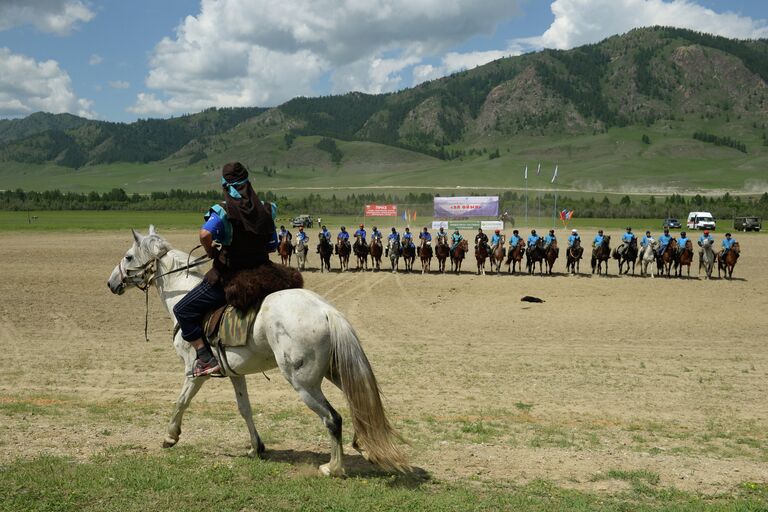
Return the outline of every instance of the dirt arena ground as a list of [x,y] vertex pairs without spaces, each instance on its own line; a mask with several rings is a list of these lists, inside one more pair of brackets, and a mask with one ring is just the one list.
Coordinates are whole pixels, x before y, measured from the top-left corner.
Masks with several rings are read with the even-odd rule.
[[[600,477],[613,470],[644,470],[659,476],[659,485],[706,493],[727,492],[743,482],[768,482],[768,421],[767,378],[768,235],[738,235],[743,251],[732,281],[696,279],[682,279],[618,277],[612,260],[609,277],[564,275],[564,260],[556,262],[556,277],[473,275],[471,259],[462,275],[305,272],[306,286],[329,298],[355,325],[384,391],[390,417],[411,444],[412,463],[440,481],[527,482],[540,477],[566,487],[611,492],[627,483]],[[132,240],[128,232],[76,234],[5,234],[0,260],[0,344],[4,356],[0,384],[0,462],[47,453],[83,458],[110,450],[158,452],[183,372],[170,344],[172,327],[154,292],[150,295],[150,343],[143,341],[144,295],[136,291],[113,297],[105,281]],[[248,378],[256,421],[272,457],[309,470],[328,459],[328,441],[323,427],[276,371]],[[248,437],[226,380],[207,382],[187,413],[180,445],[193,445],[220,457],[244,455]],[[195,233],[165,233],[176,248],[190,248],[196,244]],[[345,416],[342,396],[329,385],[328,397]],[[351,474],[366,465],[358,456],[350,455]],[[540,296],[542,304],[520,302],[523,295]],[[310,252],[309,267],[317,268],[317,256]]]

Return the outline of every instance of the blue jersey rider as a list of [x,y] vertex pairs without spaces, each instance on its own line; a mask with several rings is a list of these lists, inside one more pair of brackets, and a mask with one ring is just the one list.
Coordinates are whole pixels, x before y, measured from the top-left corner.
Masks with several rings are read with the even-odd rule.
[[572,229],[571,236],[570,234],[567,240],[568,245],[568,249],[569,248],[573,247],[576,241],[582,242],[581,241],[581,240],[577,230],[576,229]]
[[663,255],[670,243],[674,239],[669,233],[669,228],[664,228],[664,232],[658,239],[659,243],[659,247],[657,253],[659,257],[663,256]]
[[348,247],[350,246],[349,239],[349,234],[346,230],[345,226],[340,226],[340,232],[337,236],[337,243],[335,249],[335,253],[338,254],[338,248],[343,244]]
[[736,241],[732,236],[730,232],[727,232],[722,242],[722,246],[723,250],[722,251],[721,256],[724,257],[728,251],[732,248]]
[[602,229],[600,229],[594,239],[592,244],[593,250],[593,257],[596,253],[596,250],[602,245],[605,239],[604,237],[604,233]]
[[[321,231],[319,235],[325,241],[330,244],[332,239],[332,235],[325,225],[322,225]],[[319,254],[320,252],[321,243],[318,243],[316,252]]]
[[685,249],[686,246],[689,241],[689,239],[688,239],[685,231],[681,231],[680,236],[678,240],[678,254],[682,254],[682,253]]
[[624,251],[628,248],[631,243],[636,237],[632,231],[632,227],[627,227],[625,232],[622,236],[622,243],[617,247],[616,252],[620,255],[622,255]]
[[308,245],[309,239],[308,235],[304,231],[304,226],[299,226],[297,236],[296,234],[297,246],[300,243],[304,244],[304,255],[306,256],[308,249]]
[[363,245],[366,245],[366,239],[367,233],[365,229],[364,228],[364,224],[359,224],[359,229],[355,232],[354,236],[356,237],[360,236],[360,240]]
[[554,229],[550,229],[548,234],[544,236],[545,249],[548,249],[552,242],[556,241],[556,238]]
[[[207,221],[200,231],[200,242],[207,254],[213,261],[213,267],[205,276],[202,282],[185,295],[172,309],[180,327],[182,338],[196,350],[197,358],[189,375],[190,377],[217,376],[221,374],[221,368],[209,345],[203,340],[202,321],[205,313],[226,304],[224,287],[239,271],[256,268],[268,262],[269,246],[275,235],[275,228],[272,215],[258,198],[249,181],[247,169],[238,162],[230,162],[222,168],[222,183],[225,205],[215,205],[212,210],[219,213],[208,215]],[[222,245],[220,249],[213,245],[216,240]]]
[[402,245],[405,247],[415,247],[414,243],[413,242],[413,236],[411,232],[410,231],[409,227],[406,227],[405,230],[404,234],[402,236]]
[[371,235],[372,237],[372,241],[378,239],[380,242],[383,236],[376,226],[373,226]]
[[448,235],[447,231],[446,233],[444,229],[442,226],[441,226],[436,234],[437,243],[447,243]]
[[515,228],[512,235],[509,240],[510,250],[514,250],[520,242],[521,238],[519,235],[519,231]]
[[535,229],[533,229],[530,236],[528,237],[527,241],[527,245],[530,251],[531,250],[538,244],[538,243],[540,239]]
[[463,239],[463,237],[460,233],[458,229],[457,228],[451,236],[451,240],[452,244],[450,250],[451,255],[455,249]]
[[501,229],[496,229],[491,237],[491,247],[493,251],[497,246],[498,246],[501,241],[502,237],[500,230]]
[[647,230],[640,243],[640,248],[645,249],[648,244],[649,243],[653,241],[650,230]]
[[400,242],[400,235],[397,231],[395,227],[391,227],[391,232],[388,236],[388,245],[385,251],[385,256],[388,256],[389,248],[392,244],[397,244],[398,255],[401,251],[399,246]]
[[422,231],[419,235],[419,239],[425,241],[427,245],[431,245],[432,237],[428,230],[429,229],[425,226]]

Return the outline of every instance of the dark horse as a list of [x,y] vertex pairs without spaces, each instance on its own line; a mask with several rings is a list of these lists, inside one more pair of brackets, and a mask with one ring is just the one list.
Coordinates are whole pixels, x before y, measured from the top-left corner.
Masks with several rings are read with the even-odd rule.
[[583,248],[580,243],[580,239],[576,238],[574,241],[572,246],[567,249],[566,254],[567,271],[569,271],[573,274],[579,273],[579,263],[582,258],[583,254]]
[[511,247],[509,251],[506,263],[508,267],[510,273],[514,273],[515,265],[520,273],[522,270],[522,260],[525,253],[525,241],[522,239],[520,239],[515,247]]
[[330,263],[333,250],[332,244],[330,242],[321,232],[319,238],[318,252],[320,256],[320,268],[322,273],[325,270],[330,271]]
[[657,259],[659,274],[665,273],[667,277],[671,277],[671,273],[673,265],[676,265],[678,246],[676,239],[672,239],[666,247],[663,253],[658,256]]
[[357,270],[365,269],[366,271],[368,268],[368,259],[369,247],[362,238],[362,236],[359,235],[355,236],[356,240],[353,246],[353,251],[356,257],[357,261]]
[[[628,274],[631,262],[632,268],[632,274],[634,275],[636,261],[638,256],[637,238],[633,237],[629,244],[623,252],[624,253],[619,254],[618,249],[614,249],[613,254],[614,259],[618,260],[618,274]],[[626,264],[626,269],[622,272],[624,264]]]
[[380,237],[374,237],[371,242],[370,247],[371,265],[375,267],[376,270],[380,270],[382,254],[383,254],[383,248]]
[[414,264],[416,253],[416,249],[412,242],[406,242],[402,245],[401,254],[403,258],[406,272],[411,272]]
[[550,244],[548,248],[545,249],[545,255],[544,260],[546,263],[547,270],[547,274],[552,274],[552,268],[555,262],[559,255],[559,249],[557,245],[557,241],[553,240]]
[[338,241],[336,245],[336,253],[338,254],[340,261],[340,269],[342,272],[348,269],[348,265],[351,249],[350,245],[348,240],[346,241]]
[[475,252],[476,259],[477,263],[477,273],[479,276],[481,273],[485,276],[485,262],[489,255],[489,249],[487,243],[483,240],[479,240],[476,247]]
[[544,242],[542,238],[539,238],[533,248],[529,245],[526,251],[526,267],[529,274],[533,274],[535,270],[535,264],[539,262],[540,270],[540,275],[543,275],[543,261],[545,257]]
[[438,271],[445,274],[445,269],[446,261],[450,255],[450,247],[445,237],[438,237],[436,246],[435,250],[435,254],[438,261]]
[[606,235],[599,246],[594,248],[591,260],[592,273],[594,274],[596,269],[597,269],[598,276],[601,272],[603,262],[605,265],[605,276],[608,272],[608,263],[610,256],[610,236]]
[[419,256],[422,266],[422,274],[430,272],[431,260],[433,256],[432,246],[424,239],[422,239],[418,250]]
[[690,269],[694,254],[693,250],[693,246],[691,240],[686,240],[685,246],[679,249],[679,254],[676,259],[675,266],[675,272],[677,277],[682,277],[682,267],[687,265],[687,276],[690,277]]
[[456,275],[460,273],[461,265],[465,257],[466,252],[468,252],[468,244],[466,240],[461,240],[454,249],[451,254],[451,271],[455,271]]
[[723,271],[726,278],[731,280],[734,267],[740,255],[740,246],[738,242],[735,242],[731,248],[723,256],[723,252],[717,254],[718,278],[721,274],[721,270]]

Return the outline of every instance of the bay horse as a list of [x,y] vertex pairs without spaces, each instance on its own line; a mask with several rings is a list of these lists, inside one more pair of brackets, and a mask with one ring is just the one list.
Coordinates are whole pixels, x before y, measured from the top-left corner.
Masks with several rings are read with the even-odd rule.
[[540,270],[540,275],[543,275],[543,262],[545,255],[543,238],[539,238],[533,247],[528,246],[526,252],[526,267],[529,274],[533,274],[535,271],[535,264],[539,262]]
[[[239,411],[247,425],[251,444],[249,456],[262,457],[266,449],[254,425],[245,375],[277,368],[296,391],[303,402],[321,418],[328,432],[331,446],[330,462],[321,465],[318,470],[326,476],[343,476],[342,418],[329,403],[320,386],[326,378],[342,391],[348,403],[355,432],[353,442],[362,448],[370,461],[387,469],[406,471],[408,466],[404,453],[396,443],[400,438],[387,419],[375,376],[354,329],[343,315],[321,296],[309,290],[298,288],[275,292],[265,298],[243,346],[228,348],[224,365],[234,389]],[[130,286],[145,290],[154,285],[168,316],[172,318],[174,306],[191,290],[204,280],[200,267],[188,268],[189,254],[176,250],[150,226],[148,236],[143,236],[133,230],[133,244],[119,261],[106,283],[113,294],[122,295]],[[197,355],[191,344],[182,339],[180,330],[176,329],[173,338],[174,349],[185,365],[185,377],[163,444],[164,449],[176,445],[180,437],[182,418],[191,401],[209,377],[189,377]]]
[[509,272],[513,274],[516,266],[519,272],[522,272],[522,260],[525,253],[525,242],[521,237],[515,247],[511,247],[509,251],[506,263],[508,267]]
[[362,270],[360,269],[368,270],[368,259],[369,247],[363,240],[361,235],[356,235],[355,238],[356,240],[353,246],[353,251],[356,257],[357,263],[357,270]]
[[343,272],[348,269],[351,248],[348,240],[343,242],[338,240],[336,246],[336,251],[340,261],[340,271]]
[[505,256],[505,237],[502,233],[499,240],[495,246],[491,248],[490,257],[490,265],[492,271],[493,269],[498,276],[501,266]]
[[408,272],[412,271],[416,255],[416,247],[412,243],[405,243],[402,247],[402,256],[404,261],[405,267],[405,271]]
[[431,262],[433,255],[433,251],[430,243],[428,243],[426,239],[422,239],[418,250],[419,256],[422,266],[422,274],[430,272]]
[[320,232],[319,239],[318,252],[320,256],[320,264],[321,274],[324,270],[324,269],[330,272],[331,268],[330,264],[333,251],[333,247],[329,240]]
[[556,240],[553,240],[550,245],[546,250],[544,260],[546,263],[547,270],[547,274],[551,275],[553,266],[555,262],[559,255],[559,251]]
[[399,265],[399,261],[401,249],[400,241],[397,239],[389,239],[388,243],[387,252],[389,258],[391,263],[392,272],[395,273],[398,269]]
[[481,239],[477,243],[475,250],[475,255],[477,263],[477,275],[485,275],[485,262],[489,255],[489,249],[487,243]]
[[691,240],[686,240],[686,244],[680,251],[675,263],[676,277],[682,277],[682,267],[687,265],[687,276],[690,277],[690,269],[693,258],[693,246]]
[[592,273],[594,274],[596,269],[599,276],[600,275],[603,262],[605,265],[605,276],[608,272],[608,263],[610,256],[610,236],[606,235],[599,246],[594,248],[591,260]]
[[[632,267],[632,273],[634,276],[636,260],[638,259],[638,253],[637,238],[633,237],[624,251],[620,255],[618,252],[618,248],[614,249],[612,257],[618,261],[618,274],[628,274],[631,262]],[[626,269],[623,268],[626,263]]]
[[381,264],[381,260],[383,252],[383,249],[380,237],[376,236],[371,240],[370,248],[371,266],[376,268],[376,270],[380,270]]
[[650,274],[653,279],[654,276],[653,265],[656,261],[656,251],[659,243],[651,237],[648,237],[646,246],[643,249],[638,259],[641,267],[641,276],[648,274],[648,267],[651,266]]
[[435,255],[438,261],[438,272],[445,273],[446,260],[450,257],[450,247],[447,241],[446,237],[438,237],[435,249]]
[[468,251],[468,242],[463,238],[457,245],[454,249],[451,254],[451,271],[457,274],[461,273],[461,265],[465,257],[465,255]]
[[718,273],[718,279],[721,275],[721,269],[727,279],[731,279],[734,267],[740,255],[740,246],[738,242],[734,242],[733,246],[724,254],[719,253],[717,257]]
[[658,259],[661,271],[666,274],[667,277],[671,277],[672,266],[675,264],[677,257],[677,253],[678,245],[676,240],[672,238],[663,253],[660,255]]
[[287,236],[282,236],[278,248],[278,253],[280,257],[282,265],[290,265],[293,248],[291,243]]
[[576,238],[573,242],[573,245],[567,249],[566,254],[566,265],[567,271],[569,271],[573,274],[579,273],[579,263],[582,258],[583,254],[583,247],[581,247],[580,239]]
[[715,261],[716,256],[712,248],[713,242],[711,239],[706,239],[701,242],[702,251],[701,249],[700,258],[699,275],[703,266],[706,275],[706,279],[710,279]]

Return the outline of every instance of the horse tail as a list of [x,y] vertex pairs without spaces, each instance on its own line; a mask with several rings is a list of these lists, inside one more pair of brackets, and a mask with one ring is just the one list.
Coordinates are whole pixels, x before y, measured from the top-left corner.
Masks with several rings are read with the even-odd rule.
[[398,444],[406,441],[394,429],[387,418],[381,398],[381,394],[375,376],[354,329],[338,311],[330,311],[328,315],[332,347],[331,372],[337,380],[348,403],[352,417],[353,426],[359,442],[371,462],[386,469],[404,472],[410,469],[406,456]]

